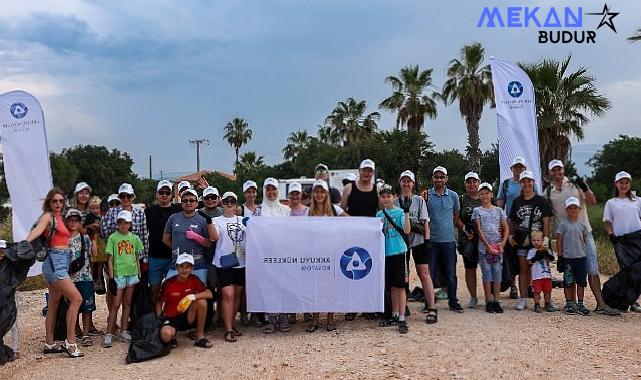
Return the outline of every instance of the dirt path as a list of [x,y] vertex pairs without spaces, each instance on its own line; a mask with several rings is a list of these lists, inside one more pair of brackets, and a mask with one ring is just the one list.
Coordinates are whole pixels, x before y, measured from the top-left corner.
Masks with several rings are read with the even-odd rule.
[[[243,336],[234,344],[223,342],[221,330],[210,332],[215,346],[208,350],[193,347],[186,335],[179,336],[179,347],[166,357],[145,363],[128,365],[124,363],[127,347],[125,343],[116,343],[112,349],[102,349],[96,337],[93,347],[84,349],[86,357],[74,360],[63,355],[41,355],[45,320],[39,315],[44,302],[41,291],[21,293],[19,323],[22,336],[22,357],[16,362],[0,367],[0,379],[67,379],[71,377],[136,379],[141,378],[167,379],[176,378],[259,378],[263,379],[340,378],[360,379],[365,378],[405,379],[430,378],[579,378],[604,379],[640,377],[641,370],[641,315],[629,312],[618,317],[594,315],[587,317],[565,315],[559,312],[534,314],[531,307],[522,313],[514,310],[515,301],[504,298],[502,302],[506,310],[503,315],[487,314],[484,310],[482,296],[479,308],[458,314],[448,311],[446,301],[439,301],[439,322],[435,325],[426,325],[418,303],[410,303],[412,314],[409,318],[410,333],[400,336],[395,328],[378,328],[376,322],[359,319],[354,322],[345,322],[340,315],[337,333],[328,333],[322,329],[313,334],[304,333],[304,323],[298,322],[291,333],[266,336],[257,328],[245,328]],[[464,306],[469,298],[459,272],[459,295]],[[95,319],[102,329],[106,314],[102,305]],[[554,289],[553,296],[558,304],[562,304],[562,290]],[[590,293],[586,301],[593,310],[594,301]],[[105,305],[102,297],[97,304]]]

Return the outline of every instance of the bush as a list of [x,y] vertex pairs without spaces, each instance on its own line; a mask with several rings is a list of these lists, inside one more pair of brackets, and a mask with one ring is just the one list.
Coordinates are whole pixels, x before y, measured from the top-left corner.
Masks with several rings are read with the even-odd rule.
[[602,222],[603,217],[604,203],[597,203],[596,205],[588,207],[588,216],[593,232],[597,248],[597,252],[600,270],[602,274],[610,276],[618,272],[619,268],[615,257],[613,248],[606,234],[603,221]]

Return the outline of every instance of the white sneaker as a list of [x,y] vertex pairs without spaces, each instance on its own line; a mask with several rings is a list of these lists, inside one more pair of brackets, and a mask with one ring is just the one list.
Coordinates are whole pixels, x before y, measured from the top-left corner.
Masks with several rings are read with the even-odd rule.
[[103,342],[102,340],[101,346],[104,348],[108,348],[112,347],[112,334],[106,333],[103,337]]
[[524,298],[520,298],[517,303],[515,307],[516,310],[524,310],[526,307],[527,309],[527,300]]
[[122,331],[119,336],[119,341],[127,343],[130,343],[131,341],[131,334],[127,331]]
[[478,298],[474,297],[473,298],[472,297],[468,303],[467,307],[471,309],[477,308],[476,307],[478,303]]

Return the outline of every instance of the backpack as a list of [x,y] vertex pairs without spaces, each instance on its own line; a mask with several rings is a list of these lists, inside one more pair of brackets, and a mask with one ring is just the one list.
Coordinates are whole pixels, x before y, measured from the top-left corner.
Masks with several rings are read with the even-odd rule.
[[[49,233],[46,237],[44,233],[36,239],[39,243],[36,252],[36,260],[40,262],[44,262],[48,256],[48,252],[49,244],[51,240],[55,234],[56,226],[56,221],[54,216],[49,212],[50,218]],[[32,230],[37,226],[38,222],[37,220],[32,226],[31,229]]]

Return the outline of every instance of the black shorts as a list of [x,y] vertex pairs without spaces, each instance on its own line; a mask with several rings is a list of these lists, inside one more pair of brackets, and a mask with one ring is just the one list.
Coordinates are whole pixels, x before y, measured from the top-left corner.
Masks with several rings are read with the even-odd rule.
[[166,318],[163,323],[163,327],[167,325],[174,327],[178,331],[184,331],[189,330],[196,327],[196,319],[190,324],[188,321],[188,312],[185,312],[170,318]]
[[405,288],[406,280],[408,276],[407,265],[406,266],[405,254],[398,254],[394,255],[385,257],[385,282],[387,287]]
[[566,267],[563,276],[563,284],[564,288],[568,288],[572,286],[575,282],[578,286],[587,287],[587,260],[586,256],[581,258],[565,258]]
[[231,268],[225,269],[216,267],[216,269],[218,280],[218,284],[219,290],[227,286],[235,285],[236,286],[245,286],[245,268]]
[[[414,260],[415,265],[425,265],[429,264],[429,256],[428,251],[424,243],[417,246],[412,247],[411,249],[411,253]],[[409,260],[409,254],[407,259]]]

